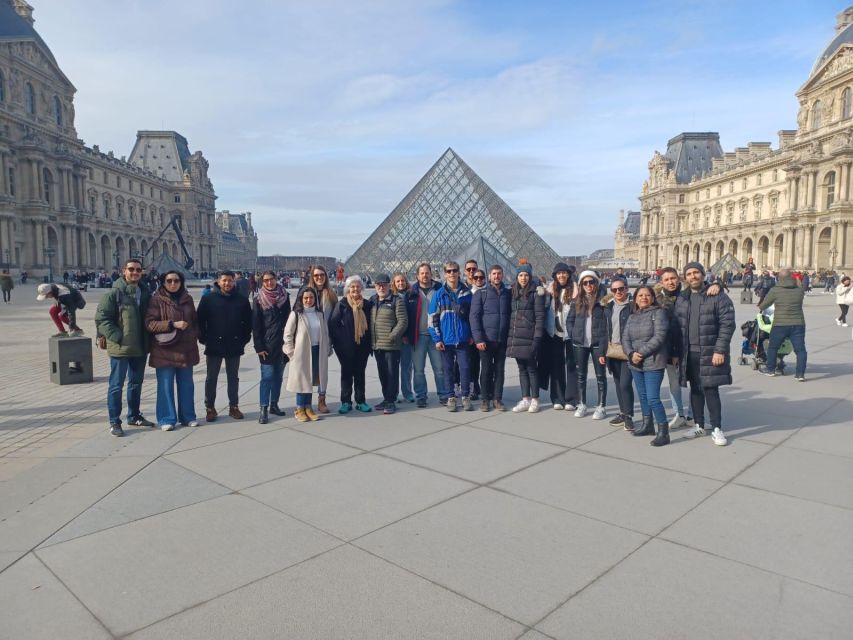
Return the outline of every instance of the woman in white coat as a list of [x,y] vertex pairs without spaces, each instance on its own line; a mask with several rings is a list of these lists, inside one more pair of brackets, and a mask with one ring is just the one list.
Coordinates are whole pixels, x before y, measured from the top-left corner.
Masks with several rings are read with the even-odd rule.
[[847,316],[850,305],[853,304],[853,285],[851,285],[851,280],[849,276],[843,275],[840,283],[836,288],[836,300],[840,310],[840,316],[836,319],[836,323],[840,326],[848,327]]
[[286,389],[296,394],[296,405],[295,418],[301,422],[320,420],[312,407],[312,395],[314,386],[318,386],[318,395],[324,395],[327,387],[328,375],[328,360],[331,350],[327,324],[323,315],[318,309],[316,291],[310,287],[306,287],[300,293],[294,305],[285,327],[283,349],[289,360],[288,376]]

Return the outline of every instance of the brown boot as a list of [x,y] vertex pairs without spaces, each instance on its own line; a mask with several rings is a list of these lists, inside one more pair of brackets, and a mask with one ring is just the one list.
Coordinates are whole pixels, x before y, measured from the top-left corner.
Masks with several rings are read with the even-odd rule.
[[309,421],[306,411],[304,407],[297,407],[294,413],[295,419],[300,422],[305,422]]
[[206,422],[212,422],[216,420],[218,416],[217,412],[214,407],[206,407]]
[[304,408],[305,413],[310,421],[317,421],[321,418],[316,414],[311,406],[309,406]]
[[502,401],[502,400],[499,399],[494,401],[494,407],[496,411],[503,412],[507,410],[505,406]]
[[330,413],[326,403],[326,394],[318,394],[318,407],[317,409],[319,413],[324,414]]
[[235,419],[243,419],[244,415],[239,409],[237,405],[233,405],[229,407],[229,416]]

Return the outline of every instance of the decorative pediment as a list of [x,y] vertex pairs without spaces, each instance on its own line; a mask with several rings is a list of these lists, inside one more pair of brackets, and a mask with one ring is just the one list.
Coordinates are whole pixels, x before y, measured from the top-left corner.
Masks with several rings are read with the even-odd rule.
[[811,91],[823,84],[853,69],[853,48],[849,45],[845,44],[836,51],[823,65],[818,71],[811,75],[803,86],[798,90],[797,95]]

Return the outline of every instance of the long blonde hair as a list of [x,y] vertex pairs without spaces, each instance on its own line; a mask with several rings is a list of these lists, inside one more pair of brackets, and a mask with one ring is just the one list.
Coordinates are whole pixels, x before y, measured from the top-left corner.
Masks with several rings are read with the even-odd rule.
[[[328,273],[324,266],[318,264],[309,266],[308,273],[310,286],[317,289],[318,297],[317,303],[321,309],[325,310],[334,308],[338,301],[337,295],[331,287],[329,279]],[[319,288],[314,284],[313,277],[315,270],[321,270],[325,275],[325,282],[323,286]]]

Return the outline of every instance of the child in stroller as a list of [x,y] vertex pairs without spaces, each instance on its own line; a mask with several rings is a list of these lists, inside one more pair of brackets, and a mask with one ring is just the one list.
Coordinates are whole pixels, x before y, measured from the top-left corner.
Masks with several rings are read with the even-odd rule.
[[[769,344],[769,335],[773,325],[774,309],[772,305],[762,313],[758,314],[755,320],[744,323],[741,328],[743,337],[740,364],[744,365],[748,364],[750,355],[752,355],[752,370],[759,370],[767,367],[766,356],[766,350]],[[786,365],[783,359],[794,350],[792,344],[786,337],[777,352],[777,361],[775,365],[775,372],[779,375],[784,375]]]

